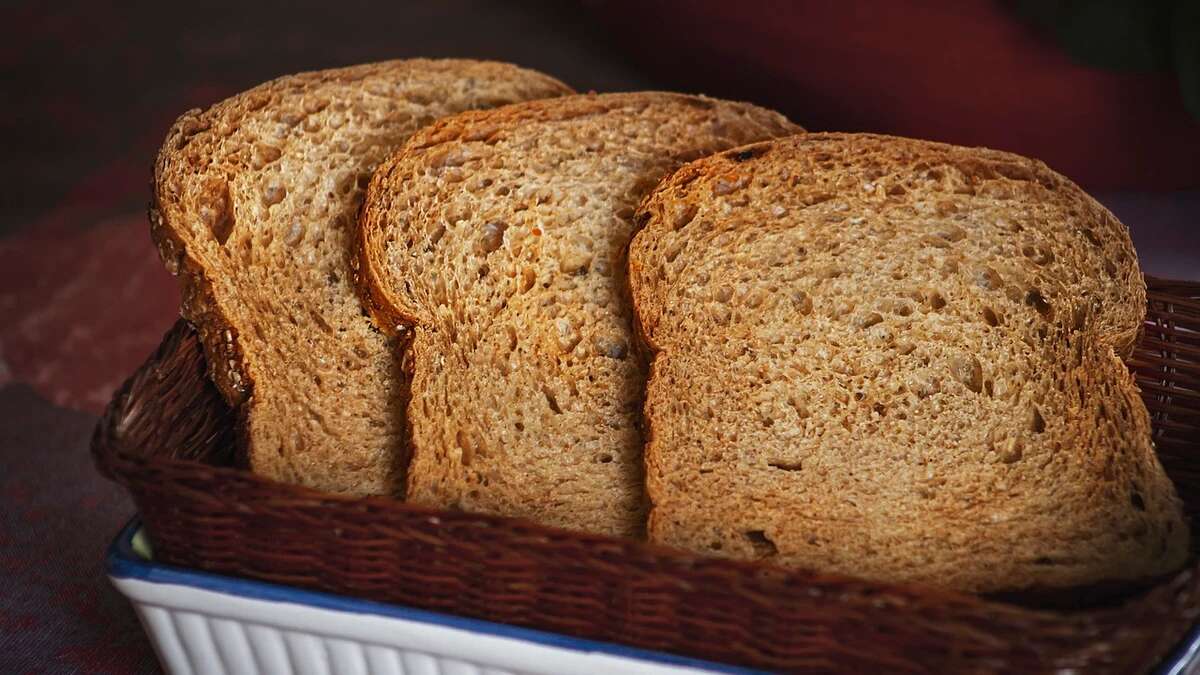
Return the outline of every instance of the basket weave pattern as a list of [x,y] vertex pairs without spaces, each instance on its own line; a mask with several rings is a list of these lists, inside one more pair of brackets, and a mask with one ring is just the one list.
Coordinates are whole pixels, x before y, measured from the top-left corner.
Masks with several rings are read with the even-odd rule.
[[[1144,672],[1160,660],[1200,615],[1200,569],[1193,560],[1189,568],[1115,606],[1070,611],[1041,609],[975,596],[778,569],[765,565],[707,558],[634,541],[550,529],[515,519],[428,509],[384,498],[344,498],[267,480],[235,466],[234,416],[205,376],[203,357],[193,330],[181,321],[168,333],[160,347],[114,397],[96,429],[92,448],[99,469],[132,493],[160,561],[173,564],[761,668],[834,672],[942,672],[948,670],[1039,672],[1068,668],[1099,672]],[[1151,279],[1146,331],[1131,365],[1152,416],[1159,453],[1191,516],[1200,512],[1200,284]]]

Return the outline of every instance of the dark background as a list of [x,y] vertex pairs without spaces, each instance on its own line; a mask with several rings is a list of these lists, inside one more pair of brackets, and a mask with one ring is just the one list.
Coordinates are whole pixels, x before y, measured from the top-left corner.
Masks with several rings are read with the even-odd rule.
[[373,3],[342,0],[318,3],[133,3],[114,9],[95,3],[16,3],[0,8],[0,310],[0,580],[0,672],[147,672],[157,666],[128,606],[103,580],[102,550],[133,509],[119,490],[95,475],[85,449],[96,415],[120,381],[146,356],[177,315],[178,294],[151,247],[144,213],[153,156],[174,116],[285,73],[408,56],[463,56],[511,61],[550,73],[583,92],[665,88],[744,98],[775,106],[812,129],[874,130],[999,147],[1038,156],[1087,187],[1131,228],[1145,271],[1165,276],[1200,279],[1200,189],[1200,126],[1184,111],[1168,75],[1104,71],[1075,64],[1043,33],[988,0],[937,3],[685,2],[493,2],[478,0]]
[[2,172],[8,186],[14,182],[29,189],[3,194],[4,226],[8,230],[37,216],[55,201],[87,191],[88,201],[117,211],[143,207],[150,163],[170,123],[185,109],[204,106],[269,79],[293,72],[414,56],[469,57],[510,61],[550,73],[580,90],[626,90],[654,86],[595,29],[595,21],[574,3],[487,2],[466,0],[373,3],[354,0],[321,3],[231,2],[196,3],[183,11],[169,3],[129,3],[118,10],[94,2],[70,2],[0,11],[0,22],[8,33],[0,46],[6,102],[0,129],[7,140]]

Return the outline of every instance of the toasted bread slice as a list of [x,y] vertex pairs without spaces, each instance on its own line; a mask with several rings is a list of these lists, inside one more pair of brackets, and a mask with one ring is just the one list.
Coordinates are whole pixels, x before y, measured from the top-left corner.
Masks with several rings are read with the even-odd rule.
[[354,292],[350,265],[356,215],[367,180],[375,165],[419,128],[438,118],[466,110],[570,93],[566,86],[544,75],[505,64],[457,60],[388,62],[288,76],[265,84],[203,110],[186,112],[171,129],[156,163],[152,233],[165,263],[182,281],[185,316],[198,327],[214,380],[227,400],[240,409],[242,442],[252,470],[272,478],[348,494],[399,494],[403,489],[402,414],[405,387],[390,341],[372,328]]
[[631,290],[642,332],[654,355],[645,411],[650,435],[646,451],[651,540],[690,549],[888,581],[919,582],[978,593],[1140,580],[1174,570],[1185,560],[1188,536],[1179,501],[1153,450],[1147,410],[1115,349],[1129,350],[1145,313],[1144,287],[1127,231],[1113,216],[1069,181],[1038,162],[1004,153],[871,135],[811,134],[737,149],[687,165],[667,179],[643,204],[629,256]]
[[666,174],[685,160],[748,142],[793,133],[799,129],[774,112],[743,104],[662,92],[575,96],[450,117],[418,133],[374,174],[361,217],[361,281],[381,329],[415,328],[411,351],[413,378],[409,415],[413,456],[408,478],[408,498],[414,502],[526,517],[557,526],[628,536],[645,531],[640,414],[645,382],[644,362],[631,343],[631,314],[625,291],[625,257],[635,205]]

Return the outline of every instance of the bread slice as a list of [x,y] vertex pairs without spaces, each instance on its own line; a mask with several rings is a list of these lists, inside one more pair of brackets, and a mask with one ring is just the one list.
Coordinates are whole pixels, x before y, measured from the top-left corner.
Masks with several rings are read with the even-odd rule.
[[277,79],[203,110],[186,112],[171,129],[156,163],[152,232],[166,266],[180,277],[184,298],[183,315],[198,327],[215,382],[226,399],[240,409],[242,442],[252,470],[272,478],[348,494],[397,494],[403,490],[402,413],[405,386],[388,339],[373,329],[354,293],[350,264],[355,218],[371,169],[414,131],[437,118],[462,111],[569,93],[568,87],[544,75],[505,64],[458,60],[407,60],[301,74]]
[[448,118],[418,133],[374,174],[361,217],[361,279],[381,328],[416,327],[410,354],[414,371],[409,409],[413,456],[408,478],[408,499],[419,503],[526,517],[557,526],[623,535],[644,532],[640,413],[645,381],[644,361],[631,345],[631,312],[625,291],[624,260],[636,204],[665,174],[689,158],[798,130],[780,115],[748,105],[662,92],[576,96],[522,104]]
[[1139,579],[1171,571],[1185,560],[1188,536],[1179,501],[1154,452],[1146,408],[1114,347],[1127,349],[1144,315],[1144,288],[1127,231],[1113,216],[1069,181],[1038,162],[1000,152],[871,135],[811,134],[741,148],[690,164],[664,181],[643,205],[629,256],[630,283],[640,327],[654,355],[646,405],[649,440],[646,452],[651,540],[690,549],[881,580],[917,582],[976,592],[1062,587]]

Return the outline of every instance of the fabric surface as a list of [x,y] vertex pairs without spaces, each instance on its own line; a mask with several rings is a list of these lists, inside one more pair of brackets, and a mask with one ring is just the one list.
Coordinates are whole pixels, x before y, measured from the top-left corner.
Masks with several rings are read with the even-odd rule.
[[[402,2],[379,6],[348,0],[336,3],[301,2],[282,7],[230,2],[209,3],[185,16],[159,2],[112,9],[96,3],[9,3],[0,9],[0,73],[5,105],[0,107],[0,135],[7,141],[0,165],[0,341],[0,580],[0,673],[155,673],[157,663],[130,607],[103,578],[104,548],[134,510],[122,491],[96,474],[86,449],[94,421],[113,390],[152,349],[177,316],[178,292],[150,244],[145,214],[151,162],[171,120],[186,108],[205,105],[279,74],[404,56],[465,56],[509,60],[554,74],[580,90],[689,89],[689,74],[660,70],[651,78],[625,58],[614,39],[577,5],[454,0],[436,3]],[[1200,279],[1200,240],[1194,227],[1200,208],[1200,191],[1162,193],[1120,192],[1101,196],[1131,228],[1146,270],[1170,276]],[[804,92],[797,92],[788,107],[796,121],[807,125]],[[713,71],[715,83],[730,80],[730,72]]]
[[51,404],[24,384],[13,384],[0,389],[0,501],[0,575],[5,587],[0,593],[0,673],[65,672],[110,673],[153,672],[155,659],[128,603],[105,582],[103,553],[117,526],[132,514],[127,497],[95,472],[85,450],[95,420],[94,415],[64,409]]

